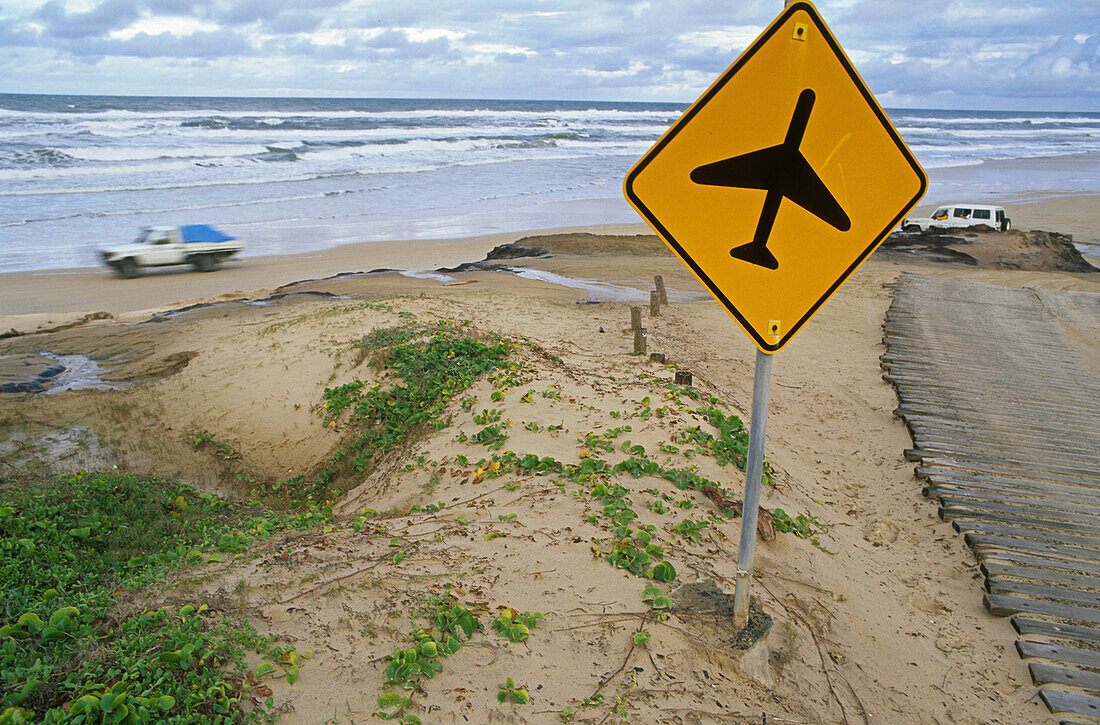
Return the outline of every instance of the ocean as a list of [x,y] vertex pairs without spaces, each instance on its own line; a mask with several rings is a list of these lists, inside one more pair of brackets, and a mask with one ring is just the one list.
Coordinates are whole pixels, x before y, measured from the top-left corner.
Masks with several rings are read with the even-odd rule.
[[[0,272],[96,266],[98,248],[132,239],[144,226],[207,223],[244,239],[250,256],[306,252],[351,242],[400,239],[421,240],[500,232],[640,221],[621,196],[622,179],[628,169],[687,107],[683,104],[474,100],[112,97],[0,94]],[[1045,190],[1100,191],[1100,113],[1035,113],[886,109],[890,117],[933,180],[925,201],[994,201]],[[1087,157],[1093,172],[1061,176],[1024,170],[980,178],[946,174],[938,181],[936,169],[980,168],[985,162],[1040,157]]]

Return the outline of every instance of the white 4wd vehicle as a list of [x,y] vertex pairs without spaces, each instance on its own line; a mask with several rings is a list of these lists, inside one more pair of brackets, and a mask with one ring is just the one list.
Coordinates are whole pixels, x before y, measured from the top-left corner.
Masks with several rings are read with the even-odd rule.
[[1011,227],[1011,220],[1006,216],[1004,208],[1000,206],[973,204],[952,204],[938,207],[930,217],[910,217],[903,220],[901,228],[905,232],[927,231],[930,227],[947,228],[958,228],[985,225],[1000,231],[1008,231]]
[[101,250],[103,261],[124,278],[132,278],[138,276],[142,267],[152,267],[185,264],[190,264],[200,271],[206,272],[214,270],[222,260],[242,251],[244,247],[243,243],[207,225],[186,225],[179,227],[158,227],[146,228],[138,238],[131,244]]

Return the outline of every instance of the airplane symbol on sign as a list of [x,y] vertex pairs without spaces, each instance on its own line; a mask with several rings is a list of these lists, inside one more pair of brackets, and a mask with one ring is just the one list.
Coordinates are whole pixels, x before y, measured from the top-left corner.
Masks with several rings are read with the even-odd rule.
[[799,150],[816,97],[812,89],[806,88],[800,94],[784,140],[781,144],[697,167],[690,174],[690,179],[696,184],[766,190],[767,192],[753,240],[730,250],[731,257],[773,270],[778,269],[778,261],[766,246],[782,199],[787,198],[842,232],[851,229],[851,220]]

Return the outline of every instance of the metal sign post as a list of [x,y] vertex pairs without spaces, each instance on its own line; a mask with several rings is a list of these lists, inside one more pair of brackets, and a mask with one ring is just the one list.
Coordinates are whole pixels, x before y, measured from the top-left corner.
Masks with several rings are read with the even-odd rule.
[[770,386],[773,356],[758,349],[756,355],[749,441],[746,464],[746,483],[744,493],[739,552],[734,604],[734,629],[741,630],[748,626],[750,596],[750,583],[753,567],[761,482],[762,478],[765,434],[769,403]]
[[[766,426],[769,404],[772,363],[772,355],[758,349],[756,355],[749,442],[746,458],[746,481],[743,498],[742,523],[739,548],[738,567],[736,574],[734,608],[734,628],[739,631],[747,628],[749,617],[751,576],[752,576],[760,493],[763,469],[763,458]],[[795,0],[784,0],[784,7],[789,6]]]
[[740,630],[747,625],[760,491],[772,360],[900,222],[927,189],[927,177],[811,2],[785,0],[785,9],[628,172],[623,193],[630,204],[758,346],[733,621]]

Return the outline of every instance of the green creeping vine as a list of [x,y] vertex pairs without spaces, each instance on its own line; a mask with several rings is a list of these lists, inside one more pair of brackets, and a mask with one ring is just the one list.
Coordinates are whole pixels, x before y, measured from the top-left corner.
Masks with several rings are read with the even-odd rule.
[[506,608],[492,623],[492,629],[513,642],[520,642],[529,638],[531,629],[534,629],[538,621],[544,619],[544,615],[540,612],[533,612],[527,611],[520,613],[510,608]]
[[470,610],[466,608],[450,593],[430,598],[427,616],[432,623],[427,627],[417,627],[410,636],[412,646],[405,648],[397,647],[387,658],[389,663],[385,671],[385,686],[397,685],[407,690],[417,689],[423,679],[429,679],[442,670],[441,659],[457,652],[461,647],[463,641],[468,641],[474,632],[482,629],[482,625]]
[[[388,663],[384,673],[384,686],[389,687],[396,686],[408,691],[423,692],[422,683],[443,670],[442,660],[454,654],[479,631],[483,630],[483,626],[473,611],[465,606],[448,591],[443,594],[430,596],[420,616],[428,622],[426,627],[413,623],[408,647],[397,647],[386,659]],[[502,636],[514,642],[523,641],[544,617],[542,613],[526,611],[520,613],[506,606],[492,624],[492,628]],[[405,712],[415,704],[411,698],[399,693],[387,692],[378,696],[376,716],[385,720],[396,720],[405,725],[419,725],[422,721],[416,716]],[[500,703],[508,700],[523,705],[531,699],[528,693],[509,679],[506,686],[502,685]]]
[[[712,488],[727,496],[728,492],[716,483],[702,476],[693,468],[667,468],[647,457],[644,447],[625,439],[617,447],[629,457],[613,465],[595,455],[600,451],[611,452],[616,448],[611,441],[632,428],[626,425],[601,433],[588,433],[577,440],[585,449],[578,464],[566,464],[551,457],[505,451],[477,461],[478,473],[494,478],[511,471],[528,475],[558,475],[569,481],[589,488],[591,497],[602,505],[602,519],[612,534],[611,540],[594,540],[594,553],[618,568],[658,581],[670,581],[676,578],[675,566],[664,559],[664,549],[656,540],[656,529],[652,526],[631,527],[630,522],[638,517],[627,497],[628,489],[610,482],[611,477],[625,473],[633,477],[659,476],[669,481],[681,491],[691,489],[704,492]],[[743,468],[748,436],[740,419],[734,415],[727,416],[715,407],[701,407],[696,410],[718,431],[717,437],[695,425],[679,434],[678,442],[691,444],[711,455],[723,466],[731,462]],[[672,527],[673,531],[696,543],[701,541],[702,531],[709,523],[686,520]],[[496,426],[489,426],[470,439],[498,448],[505,441]],[[653,512],[663,514],[669,509],[660,501],[650,501],[645,505]],[[694,505],[690,499],[682,499],[673,504],[686,510]],[[456,460],[461,465],[470,465],[470,460],[460,455]],[[596,525],[601,517],[591,513],[587,518]],[[642,400],[643,411],[649,404],[649,398]],[[766,478],[772,469],[765,464]]]
[[337,452],[319,473],[307,499],[318,500],[339,492],[338,479],[352,472],[366,473],[373,469],[379,455],[404,444],[420,426],[430,425],[440,430],[450,422],[441,417],[449,401],[466,389],[481,375],[504,367],[511,346],[502,340],[486,344],[467,336],[463,330],[444,321],[431,325],[413,325],[375,330],[357,346],[376,351],[381,362],[394,371],[403,383],[387,388],[376,382],[369,387],[359,380],[325,390],[322,411],[326,424],[335,426],[344,413],[348,414],[345,426],[359,432],[348,448]]
[[773,523],[776,530],[782,533],[791,533],[800,538],[807,539],[816,547],[826,553],[832,555],[836,553],[827,550],[816,536],[826,530],[827,526],[816,516],[809,514],[800,514],[793,518],[781,508],[773,510]]
[[652,525],[644,525],[635,530],[629,527],[629,523],[638,517],[626,496],[628,490],[617,484],[607,485],[600,482],[591,491],[591,496],[604,504],[602,515],[612,523],[614,539],[604,548],[601,541],[594,542],[601,545],[597,553],[617,568],[625,569],[637,575],[663,582],[674,580],[677,574],[672,564],[664,559],[664,548],[653,542],[655,529]]
[[528,692],[525,688],[517,687],[512,677],[508,677],[505,684],[498,684],[499,691],[497,697],[498,702],[503,704],[508,701],[518,704],[526,704],[530,702],[530,696]]
[[215,616],[205,605],[147,611],[126,618],[116,615],[118,597],[152,584],[172,570],[194,563],[224,559],[217,549],[236,551],[247,541],[299,523],[300,517],[242,517],[227,503],[185,487],[121,474],[82,474],[8,484],[0,478],[0,724],[31,722],[78,724],[101,723],[225,723],[275,719],[271,698],[259,702],[250,689],[260,670],[250,678],[244,656],[250,651],[280,663],[289,682],[297,678],[297,654],[274,647],[245,623]]
[[[726,416],[716,408],[699,407],[696,412],[707,417],[708,422],[720,432],[717,437],[704,431],[698,426],[690,427],[680,433],[675,442],[683,444],[694,444],[713,455],[717,463],[722,466],[732,462],[740,469],[744,471],[748,444],[748,433],[739,417],[735,415]],[[763,469],[763,479],[765,483],[771,483],[774,473],[770,465],[765,461]]]

